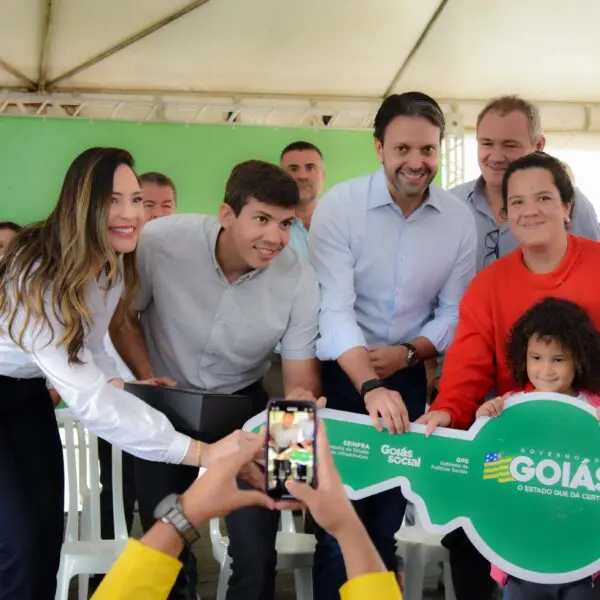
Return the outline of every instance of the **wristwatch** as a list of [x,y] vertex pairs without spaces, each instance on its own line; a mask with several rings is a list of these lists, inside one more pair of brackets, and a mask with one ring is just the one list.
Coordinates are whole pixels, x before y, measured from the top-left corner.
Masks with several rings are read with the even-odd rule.
[[158,503],[154,511],[154,518],[174,527],[187,546],[192,546],[200,537],[199,532],[184,513],[177,494],[170,494]]
[[409,343],[399,344],[407,349],[407,367],[411,367],[415,366],[420,363],[420,358],[416,349],[415,346]]
[[373,390],[378,388],[383,387],[382,381],[378,379],[371,379],[364,382],[361,387],[360,393],[364,400],[364,398],[367,393]]

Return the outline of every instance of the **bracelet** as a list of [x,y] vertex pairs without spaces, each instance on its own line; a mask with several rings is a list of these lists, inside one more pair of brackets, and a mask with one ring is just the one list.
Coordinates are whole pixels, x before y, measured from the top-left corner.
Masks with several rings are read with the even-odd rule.
[[202,455],[201,446],[199,441],[195,439],[196,449],[196,459],[197,465],[200,469],[202,466],[201,461]]

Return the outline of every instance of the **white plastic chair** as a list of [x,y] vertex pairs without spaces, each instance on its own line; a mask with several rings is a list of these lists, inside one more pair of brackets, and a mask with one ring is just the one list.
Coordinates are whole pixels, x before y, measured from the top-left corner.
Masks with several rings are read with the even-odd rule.
[[410,526],[403,525],[395,536],[398,545],[397,554],[404,559],[404,590],[403,594],[404,600],[422,600],[426,567],[432,563],[443,563],[443,569],[445,593],[445,600],[456,600],[452,580],[448,550],[441,543],[442,535],[429,532],[423,528],[415,510],[415,524]]
[[[297,533],[291,511],[282,511],[281,516],[281,530],[276,537],[277,565],[277,570],[294,570],[296,596],[297,600],[313,600],[312,566],[316,539],[312,534]],[[213,557],[220,566],[220,570],[217,589],[216,600],[225,600],[229,580],[232,572],[231,567],[231,559],[228,553],[229,538],[221,533],[219,518],[210,519],[210,535]],[[199,478],[206,470],[200,469]]]
[[[64,442],[66,450],[66,472],[68,500],[67,524],[61,554],[60,566],[57,578],[56,600],[68,600],[70,581],[75,575],[79,576],[78,600],[88,600],[89,574],[106,573],[124,549],[128,539],[123,506],[121,450],[113,446],[112,452],[113,515],[115,540],[102,540],[100,533],[100,487],[97,436],[87,431],[87,450],[84,428],[76,422],[70,412],[66,411],[57,411],[57,419],[64,432]],[[80,465],[78,477],[76,461],[76,435]],[[80,531],[78,505],[82,505],[82,526]]]

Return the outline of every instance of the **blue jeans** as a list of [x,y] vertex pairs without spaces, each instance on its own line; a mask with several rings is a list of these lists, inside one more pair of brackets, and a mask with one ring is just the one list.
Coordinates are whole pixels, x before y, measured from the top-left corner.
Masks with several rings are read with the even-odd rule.
[[[395,534],[400,529],[406,506],[406,501],[398,487],[379,494],[354,502],[355,509],[388,570],[397,571],[397,564]],[[317,525],[315,534],[317,539],[313,570],[314,600],[339,600],[339,590],[347,579],[343,558],[337,541]],[[363,400],[341,368],[334,362],[323,362],[322,367],[323,391],[328,400],[327,404],[328,408],[366,414]],[[384,382],[387,388],[400,392],[407,407],[411,421],[415,420],[424,413],[426,394],[426,377],[424,365],[419,366],[397,372]]]

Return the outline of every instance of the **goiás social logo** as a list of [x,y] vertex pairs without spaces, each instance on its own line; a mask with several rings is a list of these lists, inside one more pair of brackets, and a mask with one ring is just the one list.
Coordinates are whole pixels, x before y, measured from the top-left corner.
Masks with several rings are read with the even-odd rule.
[[380,447],[382,454],[387,455],[387,463],[413,467],[421,467],[421,458],[414,455],[414,451],[404,447],[400,448],[392,447],[386,444]]
[[516,456],[505,455],[501,452],[490,452],[486,454],[483,467],[483,480],[495,480],[499,483],[504,484],[512,482],[556,488],[576,492],[600,492],[600,458],[590,458],[567,453],[562,454],[542,451],[521,449],[520,453]]

